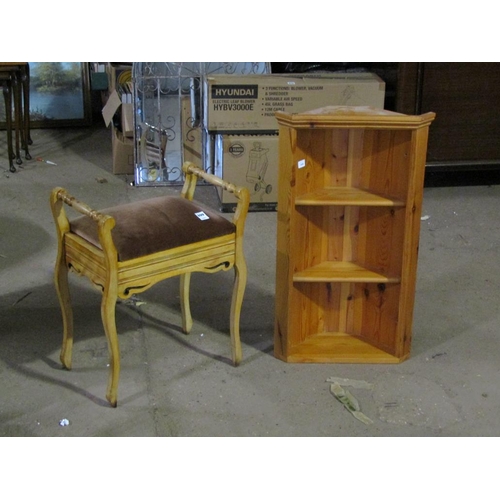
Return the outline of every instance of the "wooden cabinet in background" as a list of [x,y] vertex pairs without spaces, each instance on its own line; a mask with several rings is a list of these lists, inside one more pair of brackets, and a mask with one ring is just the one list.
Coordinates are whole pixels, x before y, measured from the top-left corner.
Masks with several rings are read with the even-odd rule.
[[464,169],[500,167],[500,80],[500,63],[398,63],[398,74],[396,86],[396,101],[395,110],[403,113],[416,114],[432,111],[436,113],[436,118],[429,135],[427,162],[429,169],[437,168]]
[[276,285],[275,356],[285,361],[296,362],[397,363],[409,357],[410,347],[418,245],[428,129],[435,115],[410,116],[382,110],[333,106],[301,114],[277,113],[280,141]]

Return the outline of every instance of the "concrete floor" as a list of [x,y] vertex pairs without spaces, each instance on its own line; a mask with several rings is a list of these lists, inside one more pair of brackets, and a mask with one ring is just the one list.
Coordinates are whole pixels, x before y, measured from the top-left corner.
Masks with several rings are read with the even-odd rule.
[[[245,245],[249,275],[241,322],[244,361],[237,369],[231,365],[228,326],[232,273],[193,276],[192,306],[195,323],[191,336],[181,334],[177,278],[164,282],[137,297],[141,302],[121,302],[116,309],[122,360],[118,408],[110,408],[105,399],[108,353],[100,319],[100,295],[83,279],[71,276],[75,319],[75,342],[72,372],[61,369],[59,358],[62,322],[52,277],[57,242],[48,202],[50,190],[59,184],[86,203],[97,208],[172,192],[179,188],[131,187],[131,177],[111,174],[111,132],[100,126],[78,129],[33,130],[32,154],[56,162],[57,166],[30,160],[15,174],[7,172],[5,137],[0,138],[0,436],[470,436],[499,436],[500,366],[499,299],[500,223],[498,216],[500,186],[425,188],[422,227],[411,358],[399,365],[287,364],[273,357],[274,280],[276,213],[249,213]],[[370,387],[350,389],[373,424],[359,422],[330,394],[330,376],[368,382]],[[199,187],[205,201],[217,208],[217,199],[213,188]],[[63,418],[70,422],[66,427],[59,424]]]

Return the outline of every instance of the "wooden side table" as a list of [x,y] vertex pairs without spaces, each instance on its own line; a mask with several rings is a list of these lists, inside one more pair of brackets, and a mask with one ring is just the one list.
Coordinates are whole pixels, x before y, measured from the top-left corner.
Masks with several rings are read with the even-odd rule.
[[[20,151],[23,149],[25,153],[25,159],[30,160],[29,145],[33,144],[30,133],[29,98],[30,75],[28,62],[0,62],[0,79],[3,89],[6,112],[6,121],[8,145],[9,165],[11,173],[16,171],[13,161],[14,157],[17,164],[21,166],[22,162]],[[13,140],[12,131],[15,130],[15,153],[12,146]],[[14,116],[12,116],[12,109],[14,109]]]

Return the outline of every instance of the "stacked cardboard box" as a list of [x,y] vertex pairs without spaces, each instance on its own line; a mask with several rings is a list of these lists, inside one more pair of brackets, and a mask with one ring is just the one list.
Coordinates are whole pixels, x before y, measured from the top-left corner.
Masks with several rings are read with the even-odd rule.
[[[207,135],[207,143],[212,145],[209,151],[210,161],[215,167],[215,173],[231,183],[247,186],[251,193],[250,210],[275,210],[277,201],[278,149],[278,126],[275,116],[276,111],[302,112],[330,105],[371,106],[384,109],[385,83],[376,75],[369,73],[329,73],[321,74],[251,75],[247,76],[225,75],[213,75],[205,79],[204,96],[203,128]],[[236,200],[233,195],[221,190],[219,194],[222,211],[232,211],[236,205]]]
[[111,128],[113,160],[112,170],[114,174],[134,174],[134,137],[133,114],[131,79],[131,65],[127,64],[113,63],[108,63],[107,67],[108,83],[108,93],[107,100],[102,112],[105,124]]
[[[215,174],[227,181],[239,186],[247,186],[250,192],[250,211],[264,211],[275,210],[277,197],[276,197],[278,177],[277,167],[278,161],[278,134],[215,134]],[[219,197],[223,211],[232,211],[236,206],[236,199],[234,195],[219,188]]]

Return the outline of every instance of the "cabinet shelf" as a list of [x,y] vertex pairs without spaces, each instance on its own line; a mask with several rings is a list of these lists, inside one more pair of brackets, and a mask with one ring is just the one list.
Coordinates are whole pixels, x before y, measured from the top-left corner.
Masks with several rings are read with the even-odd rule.
[[360,339],[342,332],[321,332],[314,335],[310,335],[306,340],[290,349],[289,355],[287,361],[291,362],[310,363],[372,363],[395,364],[401,362],[401,359]]
[[361,266],[352,262],[338,262],[328,261],[308,268],[302,271],[294,273],[293,278],[293,282],[317,282],[362,283],[399,283],[400,279],[396,277],[389,277]]
[[300,206],[373,206],[402,207],[405,205],[404,201],[398,199],[380,195],[370,191],[353,187],[326,187],[311,193],[304,194],[296,197],[295,201],[295,205]]

